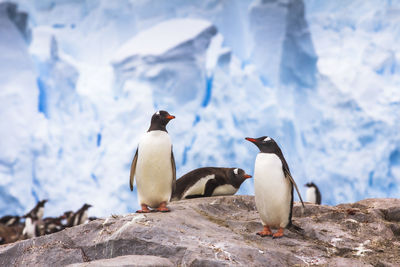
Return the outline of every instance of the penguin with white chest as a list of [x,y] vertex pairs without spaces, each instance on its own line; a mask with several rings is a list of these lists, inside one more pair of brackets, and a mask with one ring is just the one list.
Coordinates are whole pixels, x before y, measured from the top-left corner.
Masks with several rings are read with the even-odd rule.
[[173,200],[188,199],[192,198],[216,196],[227,195],[234,195],[239,189],[242,183],[247,179],[253,177],[245,173],[245,171],[239,168],[204,167],[202,167],[191,171],[177,180],[176,185],[176,189],[172,197]]
[[[256,206],[261,218],[262,223],[264,227],[263,231],[256,233],[261,236],[273,236],[273,238],[283,237],[284,228],[292,225],[293,191],[293,185],[294,185],[304,208],[304,205],[296,184],[291,176],[289,168],[281,150],[276,142],[270,137],[264,136],[256,139],[247,137],[245,139],[255,144],[260,149],[260,153],[256,156],[254,175],[255,200]],[[278,228],[277,232],[272,235],[271,228]]]
[[130,189],[133,190],[134,177],[136,176],[136,183],[139,200],[142,209],[136,213],[146,213],[151,212],[149,207],[157,211],[166,212],[171,211],[166,207],[175,188],[176,178],[176,170],[174,157],[172,149],[172,143],[166,127],[169,121],[176,118],[165,111],[161,110],[152,115],[150,127],[141,140],[136,151],[134,158],[131,165],[130,180]]
[[321,203],[321,199],[322,199],[320,191],[318,187],[312,182],[305,184],[305,186],[309,188],[307,188],[306,197],[306,201],[311,203],[320,205]]

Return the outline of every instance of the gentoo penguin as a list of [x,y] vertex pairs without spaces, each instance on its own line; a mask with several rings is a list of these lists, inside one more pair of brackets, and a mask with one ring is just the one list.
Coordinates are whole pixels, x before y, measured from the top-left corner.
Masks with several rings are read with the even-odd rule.
[[22,236],[23,234],[24,238],[30,238],[37,237],[41,235],[40,231],[39,227],[40,228],[39,224],[40,222],[36,216],[35,213],[29,213],[23,217],[25,217],[25,225],[23,229]]
[[66,215],[64,214],[56,218],[48,217],[43,219],[44,226],[44,230],[45,234],[49,234],[54,233],[60,231],[64,229],[64,224],[63,226],[62,222],[66,217]]
[[0,224],[2,224],[6,226],[13,226],[19,224],[20,218],[20,216],[12,215],[7,215],[0,218]]
[[68,227],[76,226],[85,223],[88,219],[88,209],[93,206],[89,204],[84,204],[82,207],[71,216],[68,222]]
[[27,217],[29,214],[29,217],[34,219],[37,220],[41,220],[43,218],[44,212],[44,207],[45,203],[49,200],[44,199],[46,200],[43,200],[39,201],[33,209],[27,213],[24,217]]
[[[254,175],[255,199],[256,206],[261,218],[264,230],[256,234],[263,236],[272,236],[274,238],[283,237],[283,232],[285,227],[292,225],[293,189],[293,184],[304,207],[304,205],[296,184],[291,176],[289,168],[281,150],[276,142],[270,137],[264,136],[256,139],[247,137],[246,140],[252,142],[260,149],[260,153],[256,156]],[[272,235],[270,227],[279,228],[277,232]]]
[[140,141],[131,165],[130,178],[130,189],[133,190],[134,176],[136,176],[136,181],[139,203],[142,209],[137,211],[139,213],[146,213],[151,211],[148,206],[158,211],[164,212],[168,212],[167,203],[169,202],[171,195],[175,188],[176,176],[176,169],[171,140],[166,128],[169,121],[176,118],[165,111],[161,110],[152,115],[150,127]]
[[317,186],[312,182],[310,183],[305,184],[306,187],[308,187],[306,194],[306,198],[307,202],[309,202],[315,204],[321,204],[321,194]]
[[234,195],[238,190],[241,184],[247,179],[253,177],[245,173],[245,171],[239,168],[202,167],[191,171],[180,178],[176,182],[176,188],[171,199],[176,200],[200,197],[205,197],[225,195]]

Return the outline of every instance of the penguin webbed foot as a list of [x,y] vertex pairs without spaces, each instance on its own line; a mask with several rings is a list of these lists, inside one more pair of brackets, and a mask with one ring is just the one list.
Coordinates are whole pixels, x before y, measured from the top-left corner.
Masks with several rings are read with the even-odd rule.
[[279,230],[274,234],[273,234],[272,238],[274,239],[283,237],[284,233],[284,228],[279,228]]
[[147,207],[149,206],[145,204],[141,204],[141,210],[137,210],[136,213],[149,213],[154,211],[155,210],[151,210]]
[[270,226],[264,226],[264,227],[263,231],[259,232],[257,232],[257,236],[258,235],[262,237],[268,236],[272,236],[272,233],[269,227]]
[[159,206],[160,207],[156,208],[156,211],[163,212],[170,212],[170,210],[171,209],[167,208],[166,202],[162,202]]

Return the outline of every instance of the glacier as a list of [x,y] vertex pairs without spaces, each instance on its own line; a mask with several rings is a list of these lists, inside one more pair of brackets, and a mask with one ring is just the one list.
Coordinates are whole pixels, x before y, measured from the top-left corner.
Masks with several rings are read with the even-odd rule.
[[[313,180],[322,191],[322,203],[331,205],[373,197],[399,197],[400,171],[400,111],[400,49],[398,40],[400,36],[400,1],[322,1],[318,0],[188,1],[128,1],[77,0],[73,1],[0,1],[0,83],[1,87],[0,214],[21,214],[29,210],[37,200],[47,198],[46,216],[62,214],[65,210],[77,209],[85,202],[94,205],[89,213],[99,216],[136,211],[138,207],[135,190],[130,192],[128,184],[130,164],[140,137],[148,128],[151,115],[158,109],[166,109],[177,118],[167,126],[173,142],[178,177],[197,167],[210,166],[240,167],[252,174],[257,149],[243,138],[270,135],[280,144],[293,176],[304,194],[303,184]],[[255,194],[251,178],[242,185],[239,194]]]

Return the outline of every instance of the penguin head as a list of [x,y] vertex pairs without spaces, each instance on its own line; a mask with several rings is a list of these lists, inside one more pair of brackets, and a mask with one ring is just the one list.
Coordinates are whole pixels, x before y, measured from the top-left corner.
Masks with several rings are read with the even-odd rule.
[[37,205],[40,207],[44,207],[44,205],[47,204],[45,203],[49,201],[46,199],[43,200],[39,201]]
[[234,186],[238,188],[239,188],[242,183],[247,179],[252,177],[252,176],[246,173],[243,169],[237,168],[232,168],[231,171],[231,181]]
[[268,153],[274,152],[276,150],[278,146],[276,142],[270,137],[267,136],[263,136],[258,138],[253,138],[247,137],[245,138],[246,140],[251,142],[257,146],[259,148],[261,152]]
[[85,203],[82,208],[85,210],[93,206],[89,204],[87,204]]
[[174,119],[176,117],[172,115],[170,115],[167,111],[161,110],[153,114],[152,118],[151,119],[151,123],[150,127],[148,131],[157,130],[161,130],[166,131],[166,126],[170,120]]
[[316,185],[312,182],[308,182],[310,183],[306,183],[305,186],[308,187],[316,187]]

